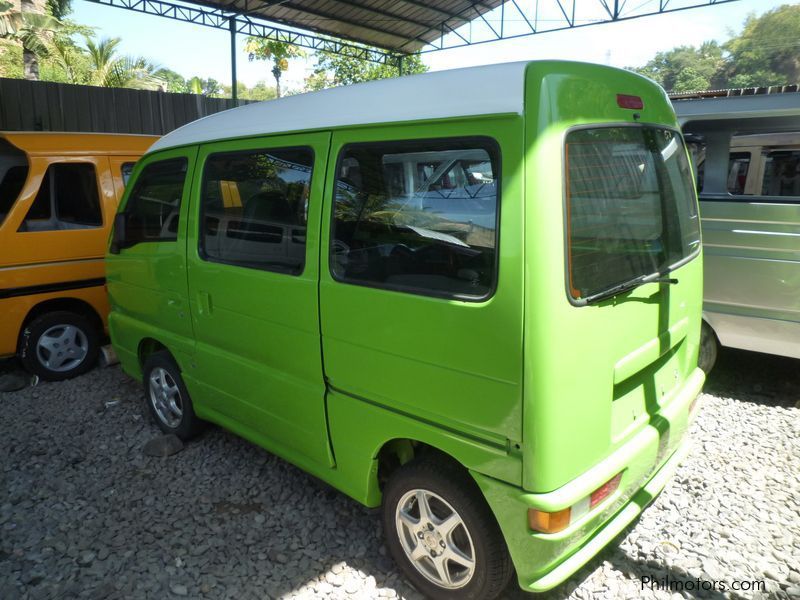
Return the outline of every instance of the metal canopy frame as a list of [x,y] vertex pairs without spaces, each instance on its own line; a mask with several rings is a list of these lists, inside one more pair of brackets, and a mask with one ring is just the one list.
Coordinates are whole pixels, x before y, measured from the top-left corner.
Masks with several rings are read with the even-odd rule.
[[119,8],[193,24],[230,31],[232,35],[240,34],[288,43],[309,49],[347,55],[359,59],[382,64],[397,61],[398,53],[391,50],[366,46],[356,40],[352,43],[328,36],[280,27],[237,10],[226,10],[213,7],[205,7],[204,3],[188,0],[185,4],[193,4],[197,6],[186,6],[163,0],[86,0],[93,3]]
[[336,17],[316,11],[311,2],[305,2],[308,19],[279,26],[269,21],[255,11],[284,4],[289,0],[246,0],[243,9],[236,0],[229,0],[224,6],[211,0],[180,0],[181,4],[167,0],[86,0],[93,3],[228,31],[231,37],[232,95],[236,99],[236,80],[235,35],[239,34],[287,43],[309,49],[343,55],[380,64],[397,64],[402,75],[403,57],[416,53],[425,53],[473,45],[644,17],[733,2],[738,0],[505,0],[495,8],[486,0],[466,0],[467,8],[455,11],[420,0],[397,0],[401,3],[436,13],[439,17],[428,22],[401,16],[392,11],[392,2],[364,4],[364,0],[332,0],[337,4],[348,8],[369,10],[376,18],[357,22],[339,17],[338,22],[354,25],[381,33],[391,33],[392,21],[399,23],[407,22],[427,29],[396,47],[379,46],[354,37],[346,37],[326,31],[325,21],[337,21]]
[[510,39],[514,39],[538,34],[622,21],[733,2],[738,0],[505,0],[502,5],[491,13],[479,12],[481,1],[477,0],[468,10],[440,22],[432,30],[438,33],[436,39],[429,42],[429,47],[418,51],[424,53]]

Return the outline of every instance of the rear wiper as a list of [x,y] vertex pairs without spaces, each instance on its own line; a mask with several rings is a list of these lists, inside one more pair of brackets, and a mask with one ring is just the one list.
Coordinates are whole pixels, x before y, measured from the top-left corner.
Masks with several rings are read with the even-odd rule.
[[602,292],[589,296],[583,299],[585,304],[589,304],[610,298],[626,291],[629,291],[643,284],[652,282],[668,284],[677,284],[679,279],[662,276],[654,276],[651,274],[635,278],[627,282],[620,284]]

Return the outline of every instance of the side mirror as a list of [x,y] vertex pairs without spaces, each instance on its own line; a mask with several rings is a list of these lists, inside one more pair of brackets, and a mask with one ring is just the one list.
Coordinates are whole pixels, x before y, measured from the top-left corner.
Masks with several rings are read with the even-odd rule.
[[127,230],[126,221],[126,214],[123,212],[115,215],[114,224],[111,242],[109,248],[109,252],[113,254],[119,254],[120,250],[126,246],[126,228]]

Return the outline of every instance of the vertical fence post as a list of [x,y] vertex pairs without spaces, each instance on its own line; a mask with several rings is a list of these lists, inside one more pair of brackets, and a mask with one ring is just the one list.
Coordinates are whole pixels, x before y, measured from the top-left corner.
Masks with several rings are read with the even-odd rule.
[[232,99],[235,107],[238,99],[237,86],[237,72],[236,49],[236,19],[234,15],[229,20],[231,55]]

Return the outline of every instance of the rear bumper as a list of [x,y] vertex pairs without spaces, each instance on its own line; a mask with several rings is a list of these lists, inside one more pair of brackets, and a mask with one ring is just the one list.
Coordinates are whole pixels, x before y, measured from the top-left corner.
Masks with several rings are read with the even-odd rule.
[[[684,436],[690,420],[690,408],[702,388],[704,376],[698,368],[687,381],[680,393],[652,419],[650,424],[610,456],[562,488],[543,494],[533,494],[477,473],[472,473],[494,513],[503,532],[522,588],[531,592],[546,591],[560,584],[585,564],[626,528],[661,491],[689,450],[689,443]],[[553,534],[543,534],[530,531],[527,522],[528,508],[553,511],[573,506],[611,478],[623,471],[620,488],[594,509],[560,532]]]

